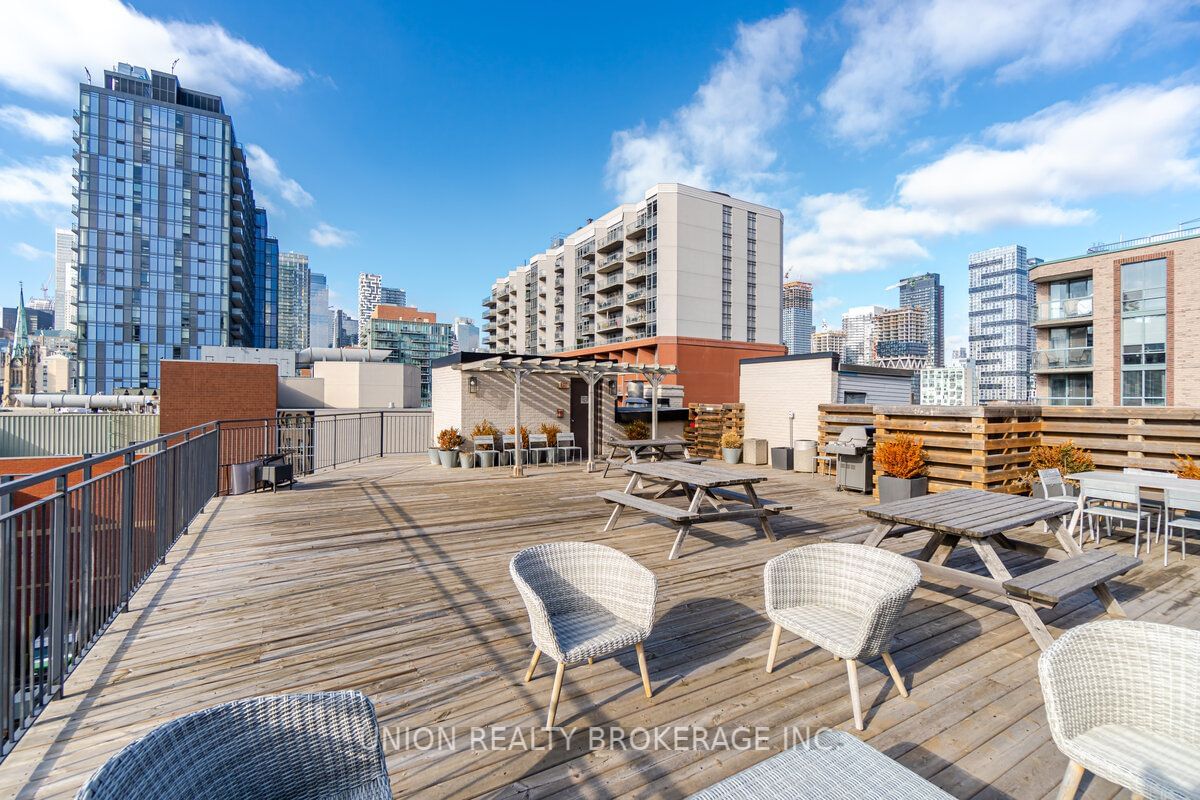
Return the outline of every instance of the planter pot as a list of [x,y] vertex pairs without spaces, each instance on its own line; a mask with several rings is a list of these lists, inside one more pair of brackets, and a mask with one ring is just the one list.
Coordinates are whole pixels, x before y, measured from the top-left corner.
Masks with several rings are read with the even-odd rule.
[[928,491],[928,477],[905,479],[886,476],[880,476],[877,480],[880,504],[894,502],[926,495]]
[[459,455],[459,467],[466,469],[473,468],[475,464],[474,454],[464,452]]
[[438,450],[439,461],[442,467],[447,468],[451,468],[457,465],[458,461],[458,451],[454,450]]
[[431,464],[436,465],[440,463],[439,456],[439,449],[430,447],[428,451],[429,460]]
[[742,448],[722,448],[724,460],[731,465],[740,463],[742,456]]
[[489,468],[495,466],[497,453],[491,450],[481,450],[476,452],[480,460],[480,467],[485,468]]

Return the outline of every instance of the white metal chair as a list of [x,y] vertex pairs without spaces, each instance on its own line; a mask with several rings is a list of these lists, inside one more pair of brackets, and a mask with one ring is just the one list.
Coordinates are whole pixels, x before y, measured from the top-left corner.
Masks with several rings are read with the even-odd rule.
[[574,433],[569,433],[563,432],[558,434],[556,442],[556,448],[562,455],[564,462],[569,460],[569,455],[572,450],[577,454],[577,460],[582,461],[582,448],[576,442]]
[[[515,434],[504,434],[502,437],[502,451],[506,464],[514,464],[516,459],[517,437]],[[523,464],[528,465],[529,461],[529,452],[527,448],[522,448],[522,460]]]
[[[1156,515],[1158,519],[1154,534],[1154,540],[1156,544],[1162,534],[1163,518],[1165,514],[1165,505],[1163,500],[1153,497],[1146,497],[1143,493],[1142,505]],[[1177,475],[1169,472],[1129,467],[1125,467],[1122,472],[1126,474],[1133,474],[1152,475],[1158,478],[1178,479]]]
[[[1043,500],[1064,504],[1064,517],[1072,514],[1078,502],[1078,497],[1072,493],[1071,487],[1065,482],[1059,469],[1055,468],[1037,470],[1038,479],[1043,489]],[[1043,527],[1048,531],[1048,523],[1043,523]]]
[[495,451],[495,439],[491,436],[472,437],[474,453],[473,454],[479,467],[484,467],[484,453],[491,453],[492,466],[498,465],[500,454]]
[[1131,791],[1135,798],[1197,798],[1200,782],[1200,664],[1200,632],[1174,626],[1130,620],[1102,620],[1081,625],[1064,633],[1040,657],[1038,669],[1050,731],[1057,747],[1070,760],[1060,786],[1059,800],[1074,798],[1085,770]]
[[532,459],[533,463],[542,463],[553,464],[555,459],[555,452],[556,448],[549,445],[548,440],[548,434],[529,434],[529,446],[528,451],[533,455]]
[[902,697],[909,694],[889,651],[890,640],[904,608],[920,580],[920,570],[912,560],[887,551],[858,544],[826,543],[798,547],[767,562],[764,575],[767,616],[775,623],[765,671],[772,672],[783,628],[846,660],[855,729],[864,730],[856,663],[881,656]]
[[[1164,567],[1167,563],[1172,528],[1178,529],[1181,549],[1181,560],[1186,557],[1186,534],[1188,530],[1200,532],[1200,482],[1195,482],[1199,485],[1195,488],[1172,488],[1164,490],[1164,518],[1165,522]],[[1173,512],[1183,512],[1183,516],[1176,517]]]
[[[1103,520],[1109,535],[1111,535],[1112,520],[1135,523],[1134,556],[1140,551],[1140,540],[1143,522],[1146,522],[1147,540],[1147,553],[1150,553],[1150,527],[1153,511],[1143,509],[1140,490],[1136,487],[1121,482],[1096,479],[1083,479],[1081,483],[1081,493],[1083,497],[1083,516],[1092,527],[1093,541],[1099,542],[1099,521]],[[1081,544],[1083,537],[1083,528],[1081,520],[1080,531]],[[1100,505],[1088,505],[1097,500]]]

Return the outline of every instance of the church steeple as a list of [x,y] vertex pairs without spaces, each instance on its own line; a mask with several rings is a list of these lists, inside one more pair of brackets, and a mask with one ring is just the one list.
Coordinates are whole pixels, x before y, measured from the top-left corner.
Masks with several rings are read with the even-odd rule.
[[19,285],[19,300],[14,331],[14,342],[12,359],[22,359],[27,357],[29,349],[29,326],[23,291],[23,281]]

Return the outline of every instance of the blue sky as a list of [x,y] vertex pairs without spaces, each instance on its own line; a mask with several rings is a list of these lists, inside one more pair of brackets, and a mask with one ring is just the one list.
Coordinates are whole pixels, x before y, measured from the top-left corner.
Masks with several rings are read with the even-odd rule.
[[48,1],[11,8],[0,36],[0,300],[11,305],[19,279],[33,292],[52,271],[53,227],[69,223],[70,115],[84,64],[96,75],[119,59],[162,70],[177,56],[184,85],[224,94],[241,141],[254,147],[253,177],[282,248],[309,252],[314,268],[328,274],[335,304],[353,308],[357,272],[378,271],[424,309],[476,317],[492,280],[574,227],[660,180],[688,182],[775,205],[785,211],[785,263],[793,277],[816,281],[817,316],[834,322],[851,305],[896,304],[895,279],[931,269],[944,275],[950,345],[964,342],[968,252],[1015,241],[1044,259],[1078,254],[1092,243],[1168,230],[1200,215],[1200,8],[1171,0],[1006,0],[1002,2],[658,3],[634,7],[396,4],[308,4],[223,2]]

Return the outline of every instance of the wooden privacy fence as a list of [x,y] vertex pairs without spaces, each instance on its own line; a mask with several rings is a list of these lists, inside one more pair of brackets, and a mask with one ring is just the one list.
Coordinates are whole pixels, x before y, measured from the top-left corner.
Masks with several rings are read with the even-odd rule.
[[904,432],[925,440],[931,492],[966,487],[1014,493],[1028,489],[1023,480],[1030,470],[1030,450],[1040,445],[1055,445],[1070,441],[1090,452],[1098,469],[1118,470],[1129,466],[1163,470],[1171,470],[1177,455],[1200,456],[1200,408],[1098,407],[1062,407],[1007,405],[957,407],[838,405],[819,406],[819,437],[821,446],[835,439],[846,425],[874,425],[876,442],[887,441]]

